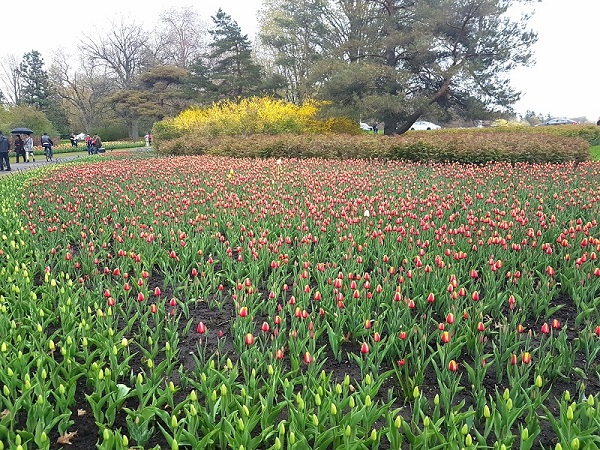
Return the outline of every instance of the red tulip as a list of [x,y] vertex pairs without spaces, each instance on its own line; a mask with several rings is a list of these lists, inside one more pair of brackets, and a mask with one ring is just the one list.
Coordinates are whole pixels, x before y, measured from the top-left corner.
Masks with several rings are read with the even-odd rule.
[[448,367],[449,371],[454,372],[456,372],[458,369],[458,365],[456,361],[455,360],[451,360],[448,365]]
[[404,358],[398,361],[398,365],[401,367],[405,365],[406,362]]
[[375,342],[380,342],[381,338],[380,334],[377,332],[375,332],[373,336],[374,343]]
[[453,324],[455,322],[455,318],[453,313],[448,313],[446,317],[446,322],[449,324]]
[[303,356],[303,359],[306,364],[309,364],[313,362],[313,356],[307,351],[306,351]]
[[282,359],[284,355],[284,353],[282,349],[277,349],[276,353],[275,354],[276,358],[278,359]]
[[153,303],[150,307],[150,310],[152,314],[158,313],[157,312],[157,305]]
[[203,334],[206,332],[206,327],[204,323],[200,321],[197,327],[197,333],[202,335]]
[[483,332],[485,329],[485,327],[483,323],[481,322],[479,322],[477,328],[479,332]]
[[245,341],[246,345],[250,346],[251,345],[254,343],[254,337],[251,333],[247,333],[245,337]]
[[595,332],[596,336],[600,337],[600,326],[596,326],[595,328]]
[[552,328],[556,330],[560,329],[561,328],[560,323],[558,319],[553,319],[552,324]]
[[317,290],[314,294],[314,300],[316,301],[320,301],[322,298],[321,293],[318,291]]
[[529,352],[525,352],[522,356],[522,362],[525,364],[529,364],[531,361],[531,356]]
[[171,298],[169,304],[172,308],[173,307],[177,305],[177,302],[175,298]]
[[370,349],[369,348],[368,344],[365,342],[363,342],[360,350],[362,354],[368,354]]
[[154,291],[154,295],[155,297],[159,297],[161,295],[161,291],[159,287],[157,287],[159,286],[155,287]]
[[109,298],[111,295],[110,290],[106,289],[105,289],[103,294],[105,298]]
[[110,296],[107,300],[107,302],[108,306],[113,307],[115,304],[115,300],[111,297]]
[[435,301],[435,295],[433,293],[429,293],[429,294],[427,298],[427,302],[430,303],[434,303]]
[[478,291],[474,291],[471,296],[473,301],[479,301],[479,293]]
[[365,320],[365,329],[370,329],[372,325],[372,321],[370,319],[366,319],[368,320]]
[[196,268],[195,267],[191,269],[191,275],[192,277],[196,277],[198,274],[198,272]]
[[517,358],[516,354],[512,354],[510,360],[510,364],[512,365],[516,365],[517,363]]
[[245,307],[241,307],[239,311],[239,316],[244,318],[247,317],[248,313],[248,311],[247,307],[243,306]]
[[449,331],[444,331],[441,336],[441,342],[445,344],[449,342],[450,342],[450,334],[447,332]]
[[550,329],[547,323],[544,323],[541,328],[541,332],[544,334],[548,334],[550,333]]
[[270,328],[268,323],[266,321],[262,323],[261,330],[266,333],[267,332],[269,332]]
[[138,293],[137,297],[137,301],[139,302],[143,302],[145,299],[144,295],[141,291],[140,293]]
[[401,331],[399,334],[399,338],[402,340],[405,340],[407,337],[407,333],[405,331]]

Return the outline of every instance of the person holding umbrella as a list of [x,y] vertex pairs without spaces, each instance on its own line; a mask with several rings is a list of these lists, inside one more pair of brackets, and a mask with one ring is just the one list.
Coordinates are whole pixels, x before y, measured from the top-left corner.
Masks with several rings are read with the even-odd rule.
[[14,145],[16,156],[16,163],[19,163],[19,159],[21,155],[23,159],[23,162],[25,162],[25,154],[24,143],[19,133],[15,137]]
[[[3,135],[2,131],[0,131],[0,170],[11,171],[10,163],[8,154],[10,147],[10,143],[8,139]],[[6,169],[4,169],[4,161],[6,164]]]

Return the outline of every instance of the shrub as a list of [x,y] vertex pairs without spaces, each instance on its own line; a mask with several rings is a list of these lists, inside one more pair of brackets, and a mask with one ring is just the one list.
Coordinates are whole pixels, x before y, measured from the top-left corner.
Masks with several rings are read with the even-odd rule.
[[194,132],[162,143],[159,152],[165,154],[185,155],[190,154],[207,154],[238,157],[286,157],[309,158],[315,157],[344,159],[359,158],[376,158],[400,160],[476,163],[485,163],[491,161],[524,162],[549,162],[584,161],[590,159],[588,143],[581,138],[538,133],[525,136],[520,133],[485,133],[477,131],[462,130],[462,132],[410,133],[400,136],[348,135],[332,134],[293,134],[207,137],[200,133]]

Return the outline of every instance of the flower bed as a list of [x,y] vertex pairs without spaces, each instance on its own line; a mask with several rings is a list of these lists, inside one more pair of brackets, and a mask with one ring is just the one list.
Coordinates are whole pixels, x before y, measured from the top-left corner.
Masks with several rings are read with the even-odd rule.
[[539,165],[511,164],[461,165],[388,162],[252,159],[200,156],[181,158],[123,158],[17,175],[2,180],[0,312],[0,440],[5,448],[94,448],[214,448],[218,449],[433,448],[595,448],[600,433],[599,388],[600,316],[597,299],[600,292],[599,165],[594,163]]

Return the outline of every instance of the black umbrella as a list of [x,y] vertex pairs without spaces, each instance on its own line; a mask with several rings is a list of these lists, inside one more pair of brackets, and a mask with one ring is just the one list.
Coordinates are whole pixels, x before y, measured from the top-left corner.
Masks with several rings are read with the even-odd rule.
[[11,133],[16,135],[17,134],[23,134],[30,135],[34,132],[31,129],[22,127],[17,127],[19,128],[13,128],[15,129],[11,130]]

